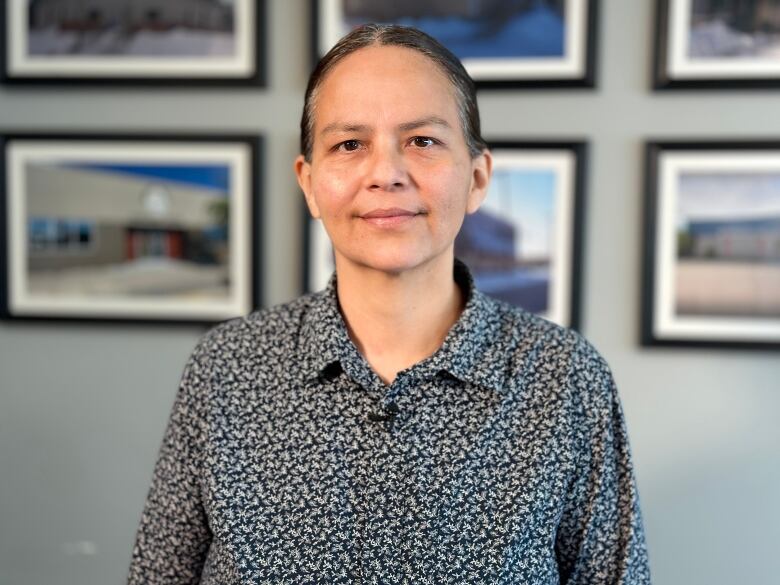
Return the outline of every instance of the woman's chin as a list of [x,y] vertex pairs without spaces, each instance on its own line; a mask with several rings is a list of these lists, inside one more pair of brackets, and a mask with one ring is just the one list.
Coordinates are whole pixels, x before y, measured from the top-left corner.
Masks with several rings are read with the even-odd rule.
[[373,258],[364,260],[361,264],[363,268],[391,274],[399,274],[413,269],[417,267],[418,263],[410,259],[401,259],[397,258],[389,259],[382,258],[378,259]]
[[393,254],[389,255],[381,254],[376,254],[368,255],[364,254],[350,258],[345,256],[344,261],[359,269],[367,269],[396,275],[423,267],[436,259],[432,256],[421,254],[419,250],[411,251],[407,254],[400,254],[397,249]]

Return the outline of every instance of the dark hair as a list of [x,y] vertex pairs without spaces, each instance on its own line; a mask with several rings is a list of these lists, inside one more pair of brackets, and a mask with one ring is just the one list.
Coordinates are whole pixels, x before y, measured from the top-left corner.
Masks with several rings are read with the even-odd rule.
[[457,57],[431,36],[415,28],[395,25],[366,24],[355,29],[340,40],[319,62],[310,76],[305,95],[305,99],[300,128],[300,150],[307,162],[312,158],[314,115],[318,90],[330,70],[345,57],[358,50],[372,45],[405,47],[416,51],[432,60],[448,78],[454,88],[460,121],[470,154],[474,157],[481,153],[487,146],[480,133],[480,122],[476,96],[476,88],[473,81]]

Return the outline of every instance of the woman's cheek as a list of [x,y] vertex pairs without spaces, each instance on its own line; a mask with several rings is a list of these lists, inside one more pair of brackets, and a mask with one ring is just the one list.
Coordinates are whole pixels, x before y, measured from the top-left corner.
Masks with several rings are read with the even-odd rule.
[[345,181],[331,178],[325,181],[318,182],[315,188],[315,197],[321,208],[326,208],[330,210],[334,210],[339,208],[349,199],[347,187]]

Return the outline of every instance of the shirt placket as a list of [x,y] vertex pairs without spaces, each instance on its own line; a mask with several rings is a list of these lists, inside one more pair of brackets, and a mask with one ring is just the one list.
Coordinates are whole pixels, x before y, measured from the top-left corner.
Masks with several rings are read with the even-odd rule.
[[364,537],[366,545],[362,556],[366,579],[370,583],[395,583],[412,570],[408,565],[409,555],[404,546],[407,536],[406,517],[413,502],[409,497],[408,462],[404,454],[407,446],[404,441],[403,427],[409,416],[407,395],[418,385],[412,371],[404,371],[398,375],[391,385],[378,384],[370,395],[375,398],[374,408],[387,413],[387,405],[394,404],[398,407],[396,414],[387,420],[373,421],[366,419],[365,428],[367,440],[366,460],[366,520]]
[[397,575],[401,562],[397,544],[400,537],[402,512],[400,499],[403,473],[403,459],[400,455],[401,447],[398,441],[397,425],[402,424],[404,414],[400,412],[383,420],[377,420],[379,414],[388,414],[387,405],[395,401],[407,387],[402,377],[388,387],[372,372],[353,367],[345,363],[346,376],[342,383],[349,384],[352,392],[357,391],[350,424],[342,431],[343,439],[354,455],[350,469],[354,481],[353,504],[356,515],[355,530],[355,552],[359,561],[358,565],[359,581],[363,583],[386,583],[390,575]]

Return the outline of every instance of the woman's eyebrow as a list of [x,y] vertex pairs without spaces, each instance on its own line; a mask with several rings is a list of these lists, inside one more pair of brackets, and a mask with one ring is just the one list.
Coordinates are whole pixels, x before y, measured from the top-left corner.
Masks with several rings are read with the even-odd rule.
[[[411,131],[423,127],[432,125],[450,129],[451,125],[443,118],[436,116],[428,116],[411,121],[402,123],[398,125],[398,129],[402,131]],[[370,126],[363,124],[357,124],[338,122],[334,122],[325,126],[320,133],[322,135],[338,132],[351,133],[359,133],[368,132],[371,130]]]
[[353,124],[337,122],[326,125],[321,131],[320,134],[325,134],[337,132],[344,132],[349,133],[354,132],[356,133],[369,131],[369,127],[367,125],[359,124]]
[[398,126],[401,131],[411,131],[423,127],[432,125],[435,126],[439,126],[450,129],[451,125],[444,119],[437,116],[429,116],[412,121],[403,123]]

